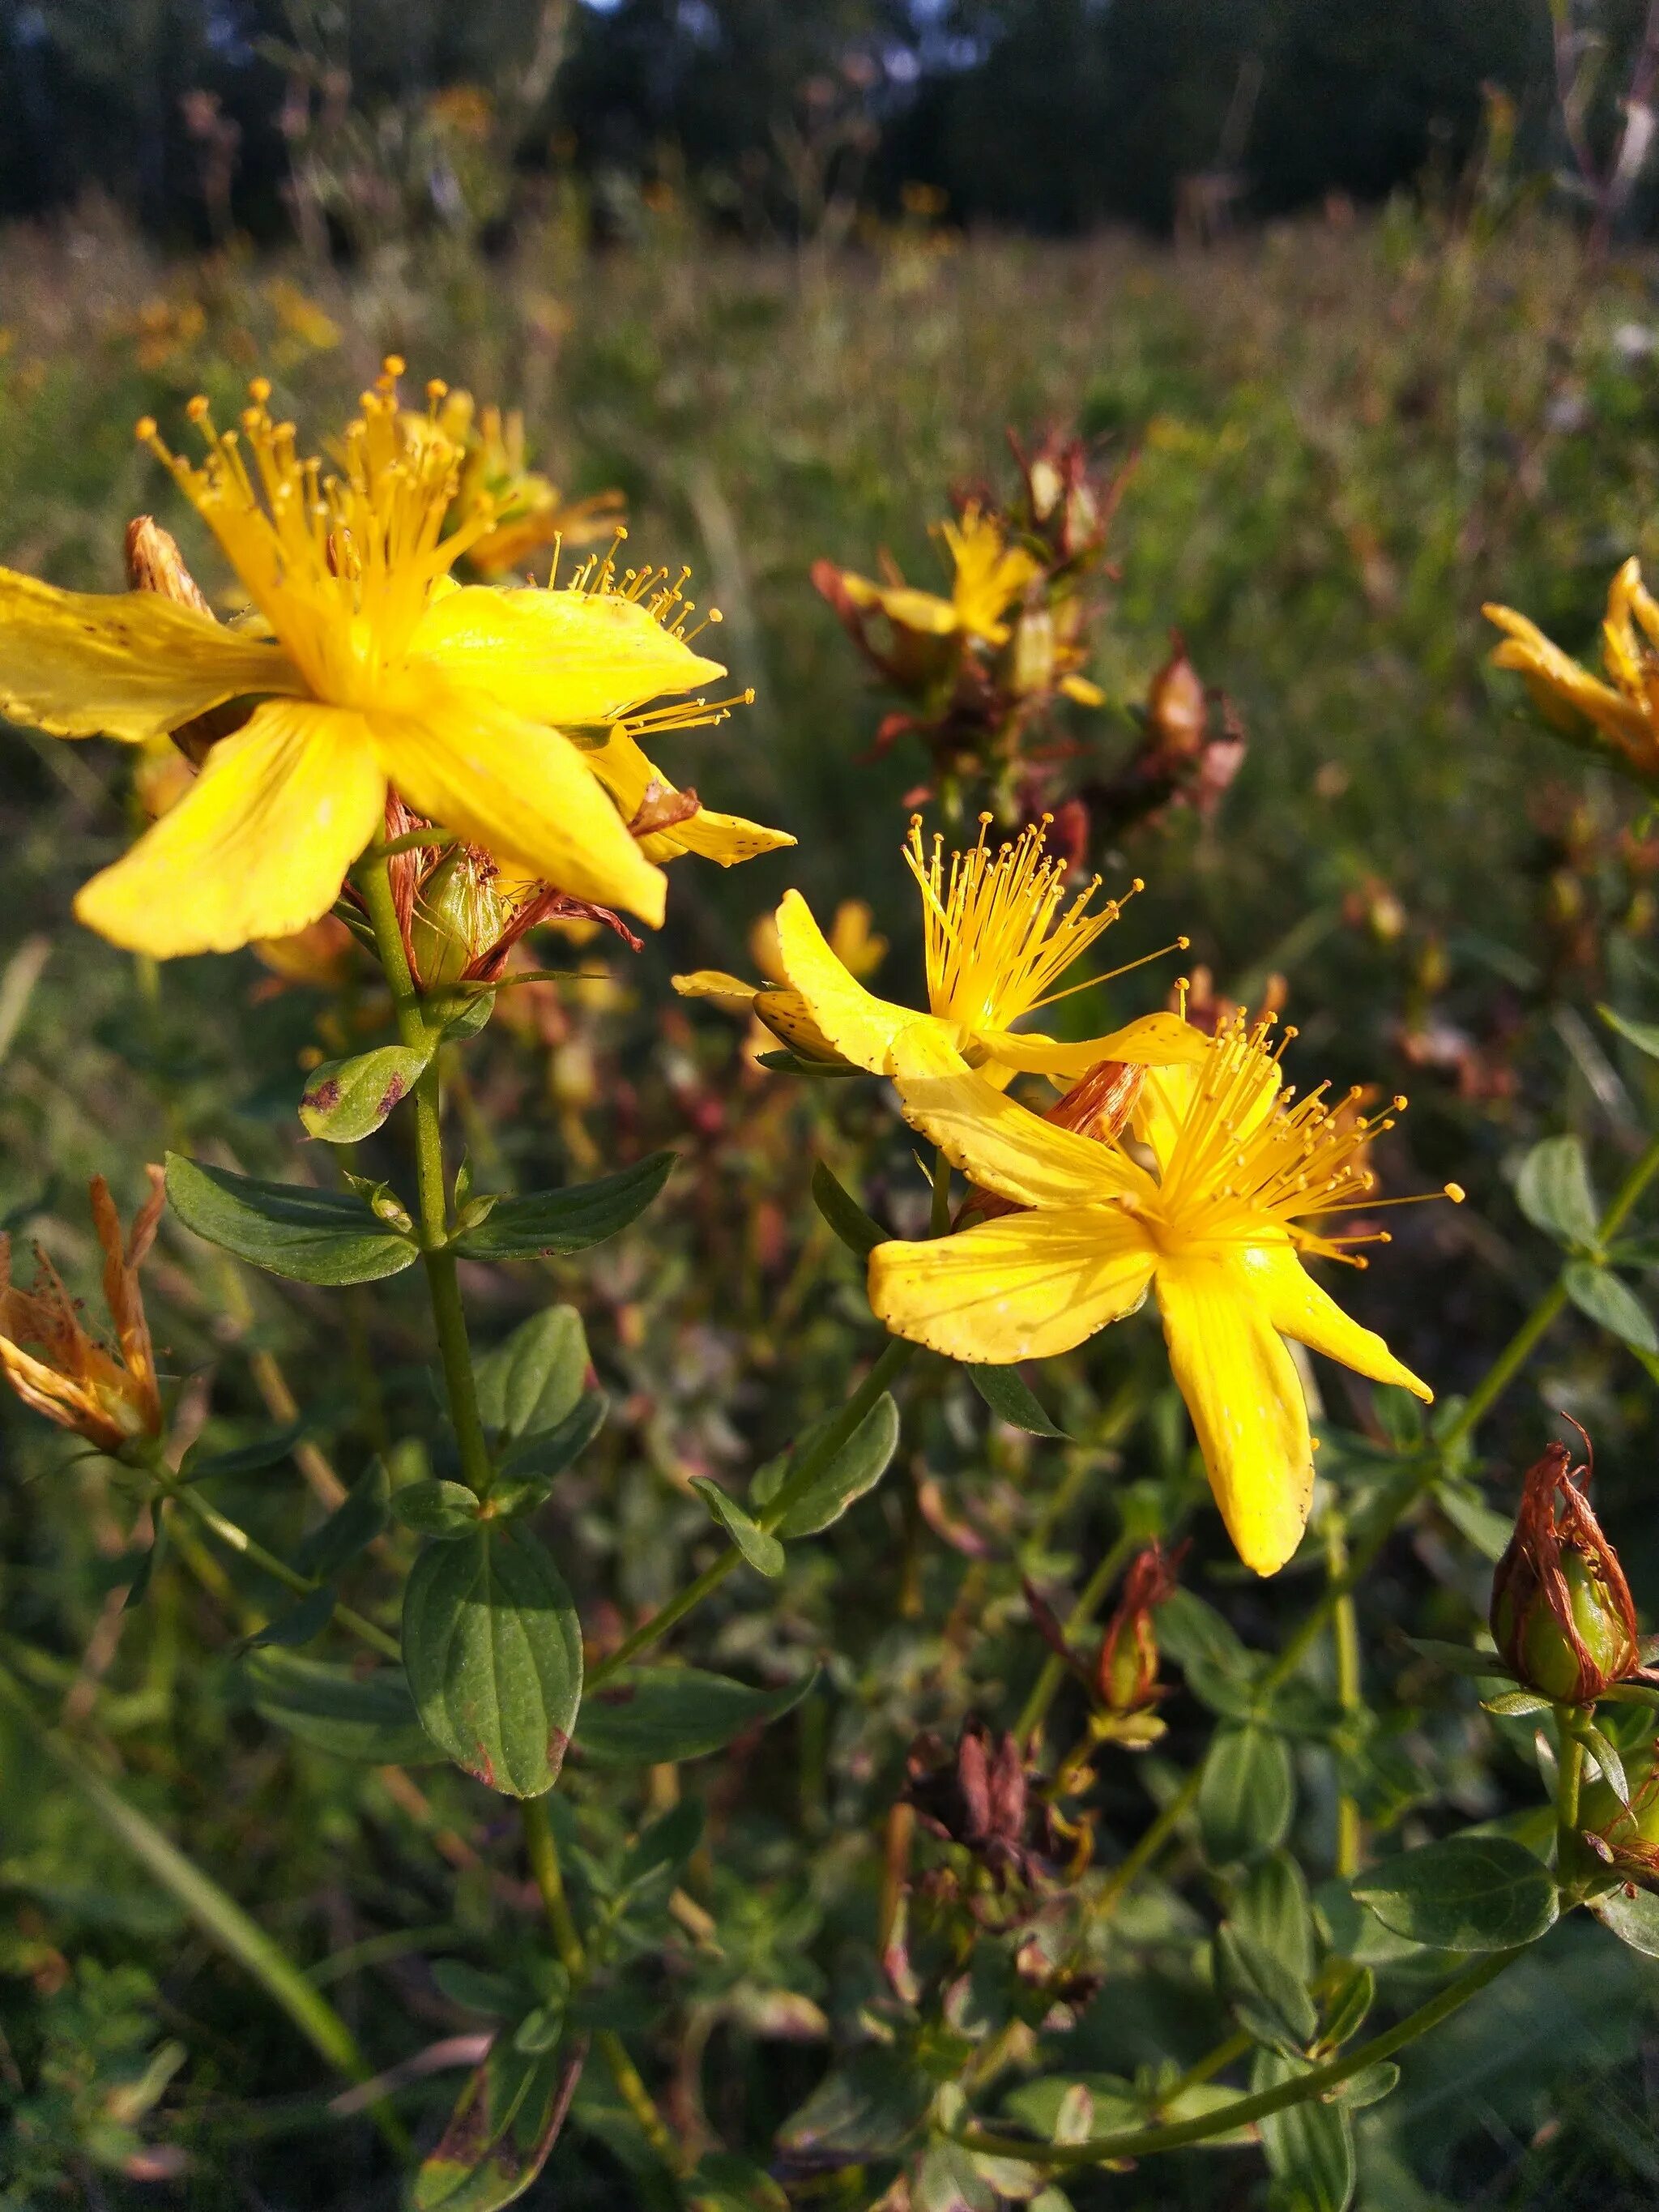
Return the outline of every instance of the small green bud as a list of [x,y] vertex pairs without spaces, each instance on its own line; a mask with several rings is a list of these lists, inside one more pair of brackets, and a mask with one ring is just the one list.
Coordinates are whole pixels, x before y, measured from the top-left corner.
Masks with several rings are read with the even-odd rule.
[[424,992],[441,991],[459,981],[472,965],[495,947],[511,916],[511,904],[501,896],[492,865],[464,846],[448,854],[418,884],[410,924],[410,951],[417,981]]
[[1585,1469],[1572,1469],[1565,1446],[1552,1444],[1527,1474],[1514,1534],[1494,1575],[1490,1623],[1498,1648],[1523,1684],[1558,1703],[1589,1704],[1609,1686],[1638,1672],[1640,1660],[1633,1604],[1621,1567],[1580,1486]]

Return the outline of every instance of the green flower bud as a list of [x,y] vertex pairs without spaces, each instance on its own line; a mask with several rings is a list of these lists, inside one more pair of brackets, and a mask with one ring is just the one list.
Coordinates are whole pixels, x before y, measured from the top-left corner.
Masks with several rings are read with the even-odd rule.
[[1514,1534],[1494,1574],[1490,1626],[1499,1651],[1525,1685],[1559,1703],[1589,1704],[1610,1685],[1639,1671],[1640,1659],[1633,1604],[1621,1567],[1579,1486],[1587,1471],[1571,1469],[1565,1445],[1552,1444],[1527,1474]]
[[410,927],[410,951],[417,981],[424,992],[440,991],[459,981],[474,963],[493,951],[511,917],[512,904],[501,895],[492,864],[465,847],[458,847],[426,875],[416,888]]

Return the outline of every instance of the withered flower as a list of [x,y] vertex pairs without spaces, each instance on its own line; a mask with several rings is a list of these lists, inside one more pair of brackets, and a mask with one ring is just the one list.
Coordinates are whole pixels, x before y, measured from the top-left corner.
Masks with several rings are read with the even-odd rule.
[[1527,1473],[1513,1535],[1494,1572],[1490,1627],[1499,1652],[1523,1682],[1550,1699],[1580,1705],[1590,1703],[1613,1683],[1644,1675],[1634,1607],[1626,1576],[1583,1491],[1591,1472],[1587,1466],[1574,1467],[1566,1446],[1553,1442]]
[[139,1283],[139,1269],[153,1243],[165,1200],[162,1167],[152,1164],[145,1169],[150,1188],[124,1247],[119,1218],[105,1178],[94,1176],[89,1188],[94,1224],[104,1254],[103,1291],[117,1339],[113,1353],[87,1331],[78,1304],[71,1299],[48,1258],[37,1247],[35,1279],[30,1291],[19,1290],[10,1281],[10,1238],[0,1234],[0,1370],[16,1395],[32,1408],[113,1455],[161,1431],[162,1417],[153,1350]]
[[1116,1605],[1103,1630],[1093,1660],[1087,1660],[1074,1650],[1058,1616],[1028,1582],[1025,1596],[1039,1633],[1083,1686],[1095,1711],[1091,1732],[1096,1742],[1114,1741],[1130,1750],[1144,1749],[1165,1732],[1152,1708],[1168,1693],[1158,1680],[1159,1652],[1152,1615],[1174,1592],[1185,1545],[1169,1555],[1156,1540],[1136,1554],[1126,1573]]
[[1188,806],[1205,820],[1212,816],[1244,760],[1248,739],[1242,722],[1227,696],[1203,684],[1178,629],[1170,631],[1170,653],[1152,679],[1145,706],[1139,710],[1144,735],[1137,751],[1113,777],[1089,784],[1083,794],[1098,833],[1111,838],[1139,823],[1155,822],[1173,806]]
[[961,1845],[979,1858],[1002,1889],[1013,1881],[1031,1885],[1043,1870],[1047,1853],[1027,1838],[1034,1814],[1026,1769],[1018,1742],[1010,1732],[995,1737],[983,1721],[973,1717],[963,1723],[954,1753],[932,1732],[917,1738],[908,1756],[905,1799],[915,1807],[924,1826],[941,1839]]

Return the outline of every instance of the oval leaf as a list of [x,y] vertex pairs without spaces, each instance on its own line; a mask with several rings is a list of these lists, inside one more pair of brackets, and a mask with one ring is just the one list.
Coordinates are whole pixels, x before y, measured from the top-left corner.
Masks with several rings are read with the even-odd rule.
[[575,1747],[589,1761],[603,1765],[646,1765],[684,1761],[719,1751],[750,1728],[769,1723],[795,1708],[812,1688],[817,1674],[774,1692],[755,1689],[726,1677],[690,1668],[650,1666],[629,1668],[588,1697],[582,1708]]
[[1066,1432],[1054,1424],[1016,1366],[963,1363],[975,1390],[994,1414],[1008,1425],[1040,1437],[1065,1440]]
[[784,1547],[775,1537],[762,1530],[743,1509],[708,1477],[694,1478],[690,1486],[725,1531],[749,1565],[763,1576],[773,1578],[781,1574],[785,1565]]
[[240,1669],[254,1708],[262,1717],[317,1749],[343,1759],[392,1765],[434,1764],[443,1756],[421,1726],[403,1673],[391,1667],[361,1675],[349,1668],[305,1658],[286,1650],[265,1649],[248,1654]]
[[427,1731],[458,1765],[502,1795],[520,1798],[540,1796],[553,1786],[574,1727],[581,1687],[581,1638],[573,1601],[545,1547],[516,1523],[429,1547],[417,1559],[406,1587],[403,1616],[404,1662],[417,1711]]
[[256,1179],[202,1165],[170,1152],[167,1158],[166,1189],[173,1211],[189,1229],[248,1262],[289,1279],[334,1287],[380,1279],[412,1265],[419,1253],[413,1239],[386,1225],[362,1199],[351,1193],[325,1192]]
[[522,2196],[536,2181],[556,2138],[580,2073],[586,2045],[526,2053],[502,2037],[469,2081],[436,2147],[422,2163],[410,2191],[410,2212],[497,2212]]
[[574,1410],[582,1395],[591,1362],[581,1316],[574,1307],[559,1304],[534,1315],[477,1362],[476,1375],[478,1412],[485,1427],[512,1440],[556,1428]]
[[1507,1949],[1534,1941],[1553,1926],[1559,1911],[1555,1882],[1544,1865],[1520,1844],[1501,1836],[1462,1836],[1419,1847],[1370,1870],[1352,1885],[1352,1895],[1391,1930],[1423,1944],[1458,1952]]
[[1622,1888],[1615,1888],[1604,1895],[1590,1899],[1589,1909],[1606,1928],[1626,1945],[1648,1957],[1659,1959],[1659,1897],[1650,1892],[1638,1890],[1634,1895],[1626,1895]]
[[384,1462],[378,1456],[373,1460],[336,1510],[301,1543],[293,1561],[300,1572],[325,1582],[337,1577],[382,1534],[389,1517],[389,1482]]
[[[791,1540],[822,1532],[841,1517],[853,1502],[872,1488],[889,1466],[899,1441],[900,1424],[896,1403],[890,1393],[884,1393],[833,1458],[813,1476],[804,1493],[793,1498],[775,1525],[778,1535]],[[787,1460],[776,1461],[758,1473],[751,1491],[756,1502],[767,1506],[787,1488],[794,1473],[837,1415],[823,1416],[807,1429]]]
[[351,1144],[376,1132],[414,1085],[430,1061],[435,1039],[420,1046],[389,1045],[354,1057],[321,1063],[310,1075],[299,1108],[301,1120],[310,1135],[335,1144]]
[[556,1256],[583,1250],[614,1235],[636,1219],[657,1197],[672,1170],[678,1156],[665,1150],[617,1173],[559,1191],[500,1200],[487,1219],[455,1239],[454,1249],[466,1257],[484,1261]]
[[477,1527],[480,1508],[478,1497],[465,1485],[446,1480],[426,1479],[407,1485],[391,1496],[390,1511],[403,1525],[441,1540],[451,1540],[467,1534]]
[[1522,1212],[1534,1225],[1567,1246],[1592,1246],[1596,1240],[1599,1211],[1589,1180],[1582,1142],[1571,1134],[1546,1139],[1533,1146],[1522,1164],[1516,1186],[1516,1197]]
[[[1258,2125],[1269,2171],[1279,2185],[1285,2202],[1298,2212],[1346,2212],[1352,2200],[1357,2178],[1352,2124],[1346,2110],[1310,2099],[1261,2118]],[[1265,2050],[1258,2051],[1250,2078],[1253,2090],[1270,2089],[1308,2072],[1308,2063]]]
[[1224,1923],[1216,1936],[1213,1955],[1216,1990],[1253,2041],[1291,2056],[1302,2053],[1316,2037],[1319,2022],[1312,2000],[1300,1978],[1265,1945],[1231,1923]]
[[811,1180],[811,1194],[820,1213],[842,1243],[860,1258],[866,1258],[877,1245],[889,1240],[889,1234],[849,1194],[823,1161],[815,1163]]
[[1257,1724],[1248,1723],[1219,1727],[1212,1741],[1200,1780],[1198,1808],[1200,1835],[1206,1857],[1212,1865],[1224,1866],[1258,1857],[1278,1848],[1288,1831],[1293,1806],[1292,1777],[1288,1750],[1280,1738]]
[[1601,1327],[1638,1351],[1650,1353],[1659,1352],[1659,1331],[1637,1295],[1622,1279],[1607,1268],[1588,1261],[1577,1261],[1567,1266],[1562,1279],[1568,1294],[1578,1309]]

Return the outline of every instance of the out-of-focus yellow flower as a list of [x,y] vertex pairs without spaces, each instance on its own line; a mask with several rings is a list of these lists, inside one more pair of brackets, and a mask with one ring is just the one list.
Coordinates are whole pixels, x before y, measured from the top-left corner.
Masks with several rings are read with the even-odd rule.
[[1644,586],[1638,561],[1633,556],[1622,565],[1612,582],[1601,631],[1603,661],[1611,683],[1601,681],[1553,643],[1530,619],[1505,605],[1487,602],[1482,611],[1506,635],[1492,656],[1495,665],[1521,672],[1535,703],[1548,720],[1569,735],[1581,735],[1587,722],[1634,773],[1648,781],[1659,777],[1659,606]]
[[1065,1043],[1036,1032],[1014,1033],[1013,1024],[1086,984],[1056,988],[1060,977],[1121,915],[1120,900],[1090,911],[1098,879],[1066,902],[1066,862],[1045,854],[1045,823],[994,849],[987,842],[988,815],[975,847],[945,856],[940,837],[927,851],[916,817],[903,855],[922,896],[928,1013],[873,996],[823,935],[803,896],[792,890],[779,906],[777,923],[781,972],[818,1036],[848,1063],[884,1074],[895,1041],[919,1021],[1000,1087],[1021,1069],[1070,1079],[1105,1059],[1144,1064],[1199,1056],[1203,1047],[1179,1016],[1154,1014],[1103,1036]]
[[0,1234],[0,1370],[17,1396],[39,1413],[112,1455],[141,1437],[159,1436],[162,1417],[153,1350],[139,1283],[139,1269],[154,1241],[165,1200],[163,1170],[152,1164],[145,1170],[150,1187],[124,1248],[119,1218],[105,1178],[96,1176],[89,1186],[94,1224],[104,1254],[103,1289],[117,1338],[114,1353],[91,1335],[48,1258],[38,1252],[34,1286],[24,1292],[10,1282],[10,1239]]
[[270,280],[264,287],[265,296],[275,311],[283,331],[307,350],[331,350],[341,343],[340,327],[317,302],[291,281],[279,277]]
[[[682,996],[711,1000],[734,1012],[754,1015],[776,1038],[806,1058],[840,1061],[842,1058],[811,1018],[799,994],[783,983],[784,969],[775,918],[769,914],[758,919],[750,932],[750,951],[766,982],[750,983],[726,971],[702,970],[672,977],[673,988]],[[871,909],[863,901],[848,900],[837,907],[828,940],[832,951],[854,977],[872,975],[886,954],[888,940],[872,931]]]
[[[106,598],[64,592],[0,569],[0,709],[69,738],[101,732],[139,744],[232,699],[257,701],[242,725],[212,745],[199,781],[125,856],[82,888],[76,911],[113,942],[158,957],[232,948],[301,930],[330,908],[347,870],[380,827],[390,787],[427,817],[489,854],[503,868],[659,924],[665,896],[656,854],[744,842],[720,817],[682,823],[649,854],[629,830],[653,775],[631,731],[714,718],[701,703],[629,722],[641,702],[723,673],[681,634],[689,608],[665,571],[590,562],[562,589],[460,588],[448,571],[489,525],[488,508],[445,534],[463,457],[435,426],[418,442],[404,434],[395,385],[403,364],[392,360],[345,434],[340,474],[299,455],[293,426],[271,417],[269,384],[256,380],[237,434],[215,430],[205,399],[191,404],[209,448],[200,467],[169,454],[148,419],[139,428],[214,532],[257,610],[250,627],[229,627],[149,591]],[[594,725],[586,750],[566,732]],[[429,386],[434,414],[447,393]]]
[[[471,393],[457,390],[447,394],[435,418],[438,429],[465,453],[452,523],[459,527],[487,510],[489,526],[470,546],[466,558],[472,571],[489,580],[520,569],[532,556],[550,544],[574,549],[615,537],[625,520],[625,502],[620,491],[611,489],[568,503],[546,477],[529,468],[522,413],[487,405],[479,410]],[[415,416],[407,423],[412,435],[422,435],[428,417]]]
[[1376,1334],[1353,1322],[1302,1267],[1303,1254],[1349,1259],[1348,1240],[1328,1232],[1328,1218],[1348,1208],[1371,1211],[1374,1176],[1355,1163],[1387,1116],[1361,1121],[1326,1102],[1323,1085],[1296,1102],[1281,1091],[1278,1054],[1268,1047],[1269,1023],[1237,1018],[1200,1044],[1196,1062],[1151,1069],[1139,1090],[1132,1130],[1156,1163],[1152,1172],[1118,1146],[1099,1143],[1020,1108],[969,1067],[934,1027],[917,1024],[896,1041],[890,1063],[907,1119],[975,1182],[1023,1209],[929,1243],[884,1243],[870,1255],[871,1305],[890,1329],[961,1360],[999,1364],[1066,1352],[1156,1293],[1176,1380],[1188,1406],[1218,1504],[1241,1558],[1259,1574],[1274,1573],[1296,1551],[1308,1512],[1314,1466],[1304,1388],[1281,1338],[1290,1337],[1376,1380],[1432,1395]]
[[357,947],[349,928],[334,915],[329,913],[298,933],[282,938],[254,941],[251,950],[276,981],[260,988],[267,994],[286,986],[303,986],[331,991],[342,988],[349,976]]
[[884,612],[896,629],[943,638],[958,633],[998,647],[1006,642],[1010,629],[1002,618],[1012,601],[1041,574],[1041,564],[1023,547],[1008,545],[1000,521],[971,503],[958,520],[938,526],[954,567],[949,598],[906,584],[897,573],[880,585],[851,571],[839,571],[839,580],[849,601],[860,611]]

